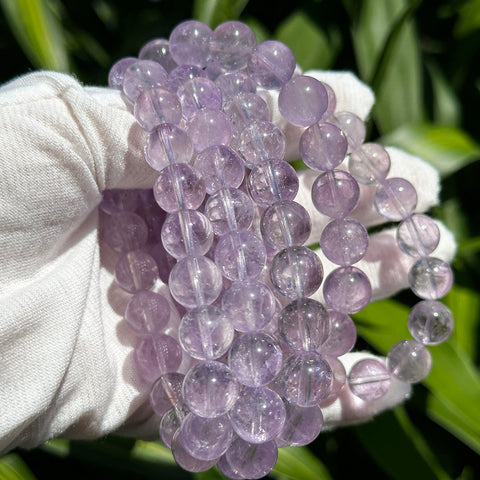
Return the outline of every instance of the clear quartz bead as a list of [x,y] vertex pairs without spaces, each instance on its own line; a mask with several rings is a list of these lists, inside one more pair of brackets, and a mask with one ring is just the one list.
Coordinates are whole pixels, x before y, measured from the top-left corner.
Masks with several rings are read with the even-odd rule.
[[409,313],[408,320],[408,328],[413,337],[418,341],[426,345],[436,345],[441,343],[448,339],[453,331],[454,323],[453,316],[450,310],[443,303],[433,300],[425,300],[416,304]]
[[392,346],[387,356],[387,366],[389,370],[395,377],[404,382],[411,383],[417,383],[424,379],[429,373],[431,368],[432,362],[431,354],[425,346],[414,340],[401,340]]
[[415,294],[419,297],[425,299],[433,300],[441,298],[448,293],[453,283],[453,273],[449,264],[435,257],[423,257],[416,262],[411,268],[408,275],[408,279],[410,287]]

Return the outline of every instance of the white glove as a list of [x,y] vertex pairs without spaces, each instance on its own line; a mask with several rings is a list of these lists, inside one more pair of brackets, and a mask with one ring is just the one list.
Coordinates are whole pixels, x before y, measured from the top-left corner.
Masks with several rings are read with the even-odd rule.
[[[151,187],[157,175],[143,159],[144,133],[127,110],[118,91],[102,88],[83,87],[72,77],[60,73],[38,72],[19,78],[0,88],[0,360],[0,454],[16,446],[33,447],[53,437],[94,438],[113,432],[145,438],[157,438],[158,421],[148,405],[149,385],[138,378],[133,362],[133,349],[137,339],[122,319],[126,298],[113,283],[112,268],[117,256],[107,247],[99,244],[97,232],[98,208],[104,189]],[[372,236],[368,254],[360,265],[370,278],[375,299],[386,297],[407,286],[407,270],[414,260],[399,252],[392,233],[388,232]],[[409,392],[409,386],[394,381],[388,395],[374,402],[363,402],[344,389],[343,397],[323,410],[326,427],[359,422],[404,400]],[[417,211],[424,211],[438,202],[439,181],[437,172],[429,165],[396,149],[388,149],[392,162],[391,174],[407,178],[417,189],[419,199]],[[365,119],[373,103],[373,93],[350,73],[312,72],[317,78],[327,81],[336,92],[338,109],[351,111]],[[312,173],[302,173],[299,201],[311,211],[314,225],[311,243],[318,242],[319,233],[327,219],[314,211],[309,195]],[[366,226],[384,221],[371,209],[371,192],[362,188],[360,219]],[[442,240],[434,255],[448,261],[454,256],[455,244],[452,235],[441,226]],[[372,355],[356,352],[342,357],[347,371],[359,359]],[[291,155],[295,150],[295,132],[287,127]],[[323,256],[326,274],[334,267]],[[162,293],[169,296],[166,285]]]

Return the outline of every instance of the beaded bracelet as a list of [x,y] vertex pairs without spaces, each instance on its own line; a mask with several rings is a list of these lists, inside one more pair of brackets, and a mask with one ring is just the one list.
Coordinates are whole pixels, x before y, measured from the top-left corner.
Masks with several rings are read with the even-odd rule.
[[[173,30],[168,41],[160,38],[147,43],[136,57],[120,59],[110,70],[109,86],[121,89],[139,124],[147,133],[144,158],[159,174],[152,191],[105,191],[101,209],[109,215],[104,230],[105,241],[121,255],[114,272],[117,284],[132,295],[124,317],[140,339],[134,354],[139,376],[153,384],[150,396],[152,409],[161,417],[160,435],[180,466],[195,473],[216,465],[229,478],[262,478],[275,466],[278,447],[306,445],[315,439],[322,427],[322,407],[334,401],[345,387],[364,401],[377,400],[389,390],[391,376],[406,383],[420,382],[429,372],[432,360],[426,347],[447,340],[454,326],[451,312],[437,300],[447,293],[454,278],[448,264],[430,255],[439,243],[439,229],[428,216],[413,214],[418,199],[414,187],[404,178],[388,178],[390,159],[383,146],[365,142],[365,125],[353,113],[336,111],[335,93],[330,86],[311,77],[297,74],[295,58],[287,46],[274,40],[258,44],[249,26],[237,21],[223,23],[214,30],[197,21],[185,21]],[[397,244],[402,251],[418,259],[409,272],[409,286],[421,300],[409,313],[408,326],[414,340],[402,340],[391,348],[385,364],[375,359],[360,360],[347,375],[338,357],[353,349],[357,329],[349,316],[370,303],[372,290],[367,276],[355,265],[367,253],[369,235],[363,225],[349,216],[359,200],[359,184],[377,186],[373,204],[387,221],[398,221]],[[284,160],[286,143],[282,130],[270,121],[272,115],[263,95],[278,89],[278,109],[286,122],[303,129],[298,148],[306,166],[320,172],[311,189],[314,208],[331,219],[318,238],[323,255],[337,266],[324,280],[320,258],[305,245],[311,234],[311,222],[307,210],[294,200],[300,185],[294,169]],[[161,278],[184,314],[180,323],[165,333],[170,314],[169,302],[154,290]],[[310,297],[322,286],[326,306]],[[192,361],[186,376],[178,372],[183,359]],[[348,170],[342,166],[348,157]]]

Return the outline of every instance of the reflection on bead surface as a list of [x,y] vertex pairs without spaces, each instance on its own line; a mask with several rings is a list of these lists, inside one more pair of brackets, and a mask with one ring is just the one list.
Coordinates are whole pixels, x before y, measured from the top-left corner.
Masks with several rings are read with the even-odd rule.
[[252,93],[240,93],[229,100],[224,107],[224,111],[228,117],[232,125],[234,137],[238,138],[244,129],[253,121],[270,121],[270,112],[266,103],[260,96]]
[[417,303],[411,310],[408,317],[408,328],[413,337],[420,342],[426,345],[436,345],[448,339],[452,333],[454,325],[453,316],[451,312],[445,305],[440,302],[432,300],[427,300]]
[[122,256],[117,263],[115,269],[115,279],[119,286],[128,292],[133,293],[142,290],[147,290],[151,288],[159,276],[158,268],[154,259],[148,254],[141,251],[132,251]]
[[410,383],[417,383],[424,379],[430,372],[432,361],[431,354],[425,346],[414,340],[402,340],[392,346],[387,356],[387,367],[393,375],[402,381]]
[[210,109],[203,109],[196,112],[187,122],[187,131],[193,143],[195,152],[198,153],[211,146],[216,145],[229,145],[232,138],[232,129],[229,121],[227,117],[222,111]]
[[119,253],[124,253],[135,250],[141,249],[147,243],[148,231],[147,226],[142,217],[134,213],[125,211],[116,213],[107,218],[104,225],[103,236],[106,243],[114,250]]
[[176,92],[185,82],[194,78],[207,78],[207,74],[202,68],[192,65],[185,64],[179,66],[172,70],[168,76],[168,87],[172,92]]
[[377,189],[374,199],[375,206],[378,212],[388,220],[396,221],[404,219],[412,214],[417,204],[417,194],[415,189],[411,183],[402,178],[391,178],[384,181]]
[[171,72],[177,65],[173,59],[170,54],[169,43],[167,39],[158,38],[148,42],[143,46],[139,52],[139,59],[146,60],[151,60],[156,62],[163,66],[167,72]]
[[169,320],[170,310],[169,303],[162,295],[149,291],[140,291],[133,296],[127,305],[125,312],[125,318],[128,324],[135,332],[137,336],[146,336],[158,333],[165,328]]
[[350,153],[356,150],[364,141],[366,134],[366,128],[364,122],[356,115],[350,112],[337,112],[331,121],[343,131],[347,139],[348,145],[347,153]]
[[349,352],[354,346],[356,341],[357,333],[356,327],[354,322],[347,314],[332,310],[328,311],[329,321],[329,333],[327,338],[323,344],[319,347],[318,351],[324,355],[339,356]]
[[109,87],[117,89],[122,90],[125,72],[129,66],[139,60],[134,57],[125,57],[117,61],[111,68],[109,72],[108,81]]
[[182,392],[182,388],[184,376],[183,374],[173,372],[171,373],[167,373],[161,376],[154,384],[150,393],[150,404],[154,412],[161,417],[169,410],[176,405],[183,403]]
[[210,40],[212,31],[207,25],[201,22],[193,20],[189,20],[181,23],[176,27],[172,31],[169,38],[169,46],[172,57],[178,65],[183,65],[187,64],[202,67],[206,65],[209,52]]
[[218,459],[208,460],[200,460],[196,458],[189,454],[183,446],[180,440],[180,429],[174,434],[171,445],[172,453],[176,463],[182,468],[187,471],[196,473],[201,472],[208,470],[214,466],[217,460]]
[[173,407],[167,412],[163,416],[161,421],[159,430],[161,439],[166,446],[171,450],[172,440],[174,435],[179,429],[184,418],[188,415],[189,411],[186,406],[180,404]]
[[166,89],[161,87],[157,87],[141,92],[135,101],[134,110],[134,115],[137,121],[144,130],[150,132],[156,127],[163,123],[178,124],[182,118],[182,109],[178,96]]
[[435,257],[424,257],[417,261],[410,269],[408,277],[410,287],[415,294],[421,298],[433,300],[438,299],[446,295],[449,291],[453,283],[453,273],[449,264]]
[[207,78],[195,77],[194,79],[188,80],[177,89],[177,94],[181,104],[184,118],[189,118],[195,113],[203,108],[218,110],[222,107],[222,97],[219,89],[216,84]]
[[380,398],[386,394],[390,386],[390,375],[386,365],[375,359],[364,359],[354,364],[348,376],[348,383],[353,394],[365,401],[371,401]]
[[155,62],[148,60],[139,60],[128,67],[124,72],[123,91],[128,99],[129,99],[133,104],[141,92],[159,86],[165,85],[167,80],[167,73],[161,65]]
[[399,226],[397,230],[397,243],[401,250],[412,256],[426,256],[433,252],[438,245],[440,238],[440,233],[436,222],[426,215],[416,214],[404,220]]
[[349,170],[359,183],[367,185],[378,183],[382,183],[385,179],[390,169],[390,158],[386,150],[381,145],[373,143],[365,143],[355,150],[351,155],[349,161]]

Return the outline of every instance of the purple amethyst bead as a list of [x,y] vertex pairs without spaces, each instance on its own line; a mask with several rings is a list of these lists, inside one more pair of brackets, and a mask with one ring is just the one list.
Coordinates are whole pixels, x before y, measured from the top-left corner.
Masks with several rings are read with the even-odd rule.
[[207,78],[206,72],[201,68],[194,65],[188,65],[184,64],[177,67],[169,73],[167,83],[168,83],[168,87],[172,92],[176,92],[184,83],[195,78]]
[[202,472],[208,470],[214,466],[217,460],[218,459],[208,460],[200,460],[196,458],[189,454],[183,446],[180,440],[180,430],[178,430],[173,436],[171,443],[171,447],[173,456],[177,464],[182,468],[187,471],[194,473]]
[[134,57],[126,57],[119,60],[111,67],[108,78],[108,83],[109,87],[121,90],[123,89],[124,75],[126,70],[134,63],[138,61],[138,59]]
[[182,118],[182,107],[177,95],[166,89],[161,87],[157,87],[141,92],[138,96],[135,102],[134,109],[134,116],[141,127],[149,133],[162,123],[178,124]]
[[129,99],[133,104],[141,92],[156,87],[165,85],[167,80],[167,73],[161,65],[155,62],[148,60],[139,60],[131,65],[126,69],[124,74],[123,91],[128,99]]
[[390,158],[387,152],[381,145],[373,143],[366,143],[357,148],[351,155],[349,159],[349,170],[359,183],[367,185],[376,184],[381,184],[385,180],[390,169]]
[[374,204],[378,212],[388,220],[397,221],[402,220],[410,216],[416,207],[417,203],[417,194],[415,189],[411,183],[402,178],[391,178],[384,181],[377,189],[374,199]]
[[207,78],[197,77],[187,81],[177,89],[177,94],[182,106],[183,116],[188,119],[192,116],[199,110],[206,108],[217,110],[221,109],[222,105],[222,96],[220,91],[216,84]]
[[169,43],[167,39],[157,38],[159,39],[154,39],[145,44],[141,49],[139,53],[139,59],[144,60],[151,60],[156,62],[160,64],[167,72],[171,72],[177,65],[171,56],[169,47]]
[[125,312],[125,318],[128,324],[134,331],[137,336],[143,337],[159,333],[165,328],[168,323],[170,314],[170,307],[168,302],[162,295],[149,291],[141,291],[133,295],[127,305]]
[[188,20],[177,25],[173,30],[169,38],[169,44],[171,56],[178,65],[182,65],[187,64],[202,67],[206,65],[209,54],[210,42],[212,31],[207,25],[201,22],[193,20]]
[[400,224],[397,230],[397,243],[400,249],[407,254],[415,257],[426,256],[433,252],[438,245],[440,238],[440,233],[436,222],[426,215],[417,214],[409,217]]
[[188,121],[186,129],[194,145],[195,152],[199,153],[209,147],[216,145],[229,145],[232,138],[232,128],[227,116],[222,112],[218,110],[206,109],[197,111]]
[[244,129],[253,121],[270,121],[270,112],[266,103],[260,96],[253,93],[239,93],[225,104],[224,111],[232,125],[233,134],[235,138],[239,137]]
[[154,284],[159,277],[159,273],[157,265],[154,259],[149,255],[142,251],[133,251],[127,253],[120,258],[115,268],[115,280],[121,288],[130,293],[135,293],[141,290],[149,290]]
[[424,379],[429,373],[431,368],[432,362],[431,354],[425,346],[414,340],[402,340],[392,346],[387,356],[387,366],[392,375],[404,382],[411,383],[417,383]]
[[366,133],[366,128],[364,122],[356,115],[350,112],[339,112],[334,114],[333,119],[328,119],[344,132],[348,143],[348,149],[347,153],[351,153],[361,146],[365,139]]
[[113,214],[107,218],[104,225],[103,236],[106,243],[114,250],[119,253],[124,253],[135,250],[139,250],[145,246],[148,236],[148,228],[143,218],[136,214],[131,212],[124,211]]
[[154,384],[150,393],[150,404],[154,412],[161,417],[176,405],[183,403],[182,388],[184,378],[183,374],[172,372],[174,373],[167,373],[161,376]]
[[408,329],[414,338],[425,345],[436,345],[442,343],[450,337],[454,327],[454,322],[452,313],[445,305],[440,302],[432,300],[425,300],[416,304],[409,313],[408,320]]
[[348,383],[352,393],[363,400],[368,401],[376,400],[385,395],[388,391],[391,383],[390,374],[386,366],[376,359],[365,359],[354,364],[348,376]]
[[424,257],[417,261],[411,268],[408,275],[408,279],[410,287],[417,296],[424,299],[435,300],[441,298],[447,294],[451,288],[453,283],[453,272],[449,264],[435,257]]

